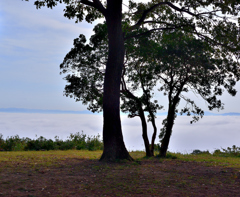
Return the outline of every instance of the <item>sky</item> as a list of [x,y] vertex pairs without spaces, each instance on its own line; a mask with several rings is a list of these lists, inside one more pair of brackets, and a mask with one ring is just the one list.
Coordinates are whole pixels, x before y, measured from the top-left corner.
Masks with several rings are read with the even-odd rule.
[[[88,38],[91,36],[94,25],[83,22],[77,24],[72,20],[63,17],[63,12],[64,6],[60,5],[52,9],[44,8],[37,10],[33,4],[34,0],[29,0],[29,2],[18,0],[12,0],[10,1],[0,1],[0,90],[1,94],[0,103],[0,108],[16,108],[50,110],[58,110],[79,111],[86,110],[87,106],[77,103],[72,99],[63,96],[64,85],[66,85],[60,72],[59,66],[65,56],[73,46],[73,39],[77,38],[79,34],[83,34]],[[82,129],[91,135],[101,133],[102,123],[102,115],[95,115],[89,114],[81,115],[65,115],[61,114],[57,115],[0,113],[1,118],[0,123],[0,132],[5,136],[19,134],[23,137],[39,135],[40,133],[48,135],[51,137],[58,135],[64,138],[71,132],[76,132]],[[228,127],[228,132],[232,131],[231,136],[236,136],[240,127],[237,123],[240,117],[230,117],[206,118],[197,124],[199,125],[196,130],[202,131],[194,137],[190,134],[180,134],[189,131],[194,128],[189,126],[189,121],[184,120],[184,117],[179,117],[179,123],[173,127],[180,131],[173,135],[173,140],[185,138],[187,140],[175,140],[184,142],[193,140],[193,145],[200,143],[204,144],[203,141],[195,142],[194,138],[201,139],[201,134],[204,138],[204,132],[209,133],[217,128],[221,129],[219,142],[216,147],[223,143],[223,139],[227,139],[230,146],[235,139],[230,140],[224,135],[223,128]],[[123,115],[122,120],[124,135],[128,137],[126,144],[131,147],[129,139],[136,139],[136,135],[141,139],[141,131],[136,134],[139,129],[140,121],[136,119],[128,119]],[[219,113],[240,112],[240,93],[234,97],[224,94],[221,99],[225,104],[225,109]],[[200,107],[207,111],[206,103],[192,93],[187,96],[196,100]],[[189,145],[190,148],[184,148],[184,144],[174,142],[174,150],[185,150],[194,147]],[[156,92],[156,97],[161,104],[167,105],[166,97]],[[159,117],[159,129],[163,117]],[[239,82],[236,87],[239,92],[240,89]],[[207,128],[203,129],[203,124],[206,124]],[[224,126],[220,124],[221,120],[224,122]],[[96,122],[92,123],[93,118]],[[164,111],[160,112],[166,112],[166,106]],[[210,134],[214,136],[218,134]]]
[[19,0],[11,0],[11,4],[7,1],[0,1],[0,79],[1,84],[0,88],[1,94],[1,100],[0,107],[10,107],[36,109],[41,109],[82,110],[87,108],[79,103],[76,104],[73,100],[63,96],[63,90],[65,85],[64,76],[60,75],[60,71],[59,66],[66,54],[72,47],[73,39],[77,38],[80,34],[85,34],[88,38],[91,34],[93,25],[87,23],[75,24],[74,21],[63,17],[63,6],[58,6],[52,10],[43,8],[37,11],[32,1],[27,2]]
[[[0,108],[15,108],[65,110],[86,110],[86,106],[76,102],[72,99],[63,96],[63,91],[66,83],[63,79],[64,75],[59,75],[60,71],[59,66],[62,62],[65,56],[73,46],[73,39],[77,38],[80,34],[84,34],[88,38],[91,36],[94,25],[84,22],[76,24],[74,21],[63,17],[63,12],[64,6],[60,4],[59,6],[53,8],[52,10],[45,7],[37,10],[33,4],[35,2],[31,0],[29,2],[18,0],[11,0],[11,4],[7,1],[0,1],[0,81],[1,85],[0,87],[1,97]],[[225,104],[225,110],[221,113],[230,112],[240,112],[240,105],[238,105],[240,94],[234,97],[229,96],[227,93],[223,95],[222,100]],[[202,99],[190,93],[190,97],[194,98],[200,106],[207,110],[206,105]],[[167,104],[166,97],[156,91],[156,96],[160,103]],[[238,84],[236,89],[240,90],[240,84]]]

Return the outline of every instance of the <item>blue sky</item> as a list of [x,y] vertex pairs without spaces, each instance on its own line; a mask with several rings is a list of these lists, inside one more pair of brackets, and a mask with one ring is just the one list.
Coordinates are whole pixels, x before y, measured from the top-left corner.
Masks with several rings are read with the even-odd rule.
[[[64,76],[58,74],[60,71],[59,66],[67,52],[71,49],[73,41],[80,34],[85,34],[88,38],[92,33],[93,24],[89,24],[84,22],[77,24],[72,20],[63,17],[63,13],[64,5],[59,5],[52,10],[47,8],[37,10],[33,4],[35,2],[31,0],[29,2],[17,0],[11,0],[11,4],[7,1],[0,1],[0,81],[1,85],[0,87],[1,97],[0,108],[16,108],[39,109],[64,110],[86,110],[86,106],[84,106],[80,103],[76,103],[73,99],[67,98],[63,96],[63,90],[65,85]],[[238,103],[240,96],[232,97],[225,93],[222,98],[225,105],[225,110],[220,113],[233,112],[240,112],[240,106]],[[189,93],[190,97],[195,99],[200,106],[207,110],[205,102],[201,98],[197,97],[193,94]],[[157,93],[157,98],[161,104],[167,104],[166,98],[161,95],[161,93]],[[237,89],[240,90],[240,85],[238,84]]]
[[86,108],[68,98],[63,97],[63,90],[65,83],[63,76],[59,75],[59,66],[67,52],[71,49],[73,41],[81,32],[89,37],[92,31],[92,25],[85,23],[77,24],[63,17],[63,6],[59,6],[52,10],[44,8],[37,11],[32,1],[28,2],[16,0],[12,0],[10,5],[9,1],[0,1],[0,8],[0,74],[1,85],[0,89],[2,97],[0,107],[8,107],[42,109],[82,110]]

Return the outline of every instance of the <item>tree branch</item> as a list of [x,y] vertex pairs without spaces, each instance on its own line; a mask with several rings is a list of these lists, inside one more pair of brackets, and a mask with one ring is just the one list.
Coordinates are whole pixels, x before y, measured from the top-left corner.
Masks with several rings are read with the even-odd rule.
[[99,0],[93,0],[93,2],[92,2],[88,0],[81,0],[79,1],[85,5],[87,5],[91,7],[95,8],[105,16],[106,12],[106,10],[102,4]]
[[141,17],[136,24],[131,27],[131,30],[133,30],[137,28],[143,23],[146,18],[148,13],[149,13],[156,8],[162,5],[167,5],[173,9],[180,12],[184,12],[187,13],[192,16],[199,16],[189,11],[178,7],[169,2],[161,2],[159,3],[154,5],[148,9],[144,11]]
[[124,38],[126,40],[135,37],[133,38],[139,37],[152,32],[159,30],[170,30],[177,29],[175,27],[173,28],[158,28],[152,29],[148,31],[135,35],[128,36]]

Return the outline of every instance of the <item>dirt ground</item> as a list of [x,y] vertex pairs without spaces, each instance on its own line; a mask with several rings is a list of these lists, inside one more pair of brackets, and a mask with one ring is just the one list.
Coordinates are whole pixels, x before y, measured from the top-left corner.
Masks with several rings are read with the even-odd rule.
[[26,196],[30,197],[39,196],[107,196],[134,196],[138,197],[153,196],[225,196],[240,196],[240,169],[215,166],[208,166],[201,162],[191,162],[169,159],[143,159],[139,162],[115,163],[102,163],[97,160],[71,158],[66,160],[57,162],[48,166],[34,165],[26,163],[18,163],[9,165],[6,161],[0,164],[0,196]]

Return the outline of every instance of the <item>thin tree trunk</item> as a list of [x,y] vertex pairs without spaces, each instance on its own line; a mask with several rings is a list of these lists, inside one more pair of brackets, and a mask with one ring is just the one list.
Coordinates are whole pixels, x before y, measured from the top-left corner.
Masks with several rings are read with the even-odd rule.
[[142,135],[144,142],[146,154],[147,157],[150,157],[154,155],[151,152],[150,146],[147,133],[147,125],[144,113],[142,107],[140,107],[139,110],[139,115],[141,120],[142,126]]
[[[127,90],[126,86],[124,86],[124,90],[122,90],[122,92],[127,98],[132,99],[136,102],[137,107],[140,119],[141,119],[142,129],[142,135],[144,142],[146,154],[147,157],[150,157],[154,155],[151,153],[149,141],[147,133],[147,124],[144,113],[144,110],[143,110],[141,101],[128,90]],[[125,84],[124,80],[123,78],[123,83]]]
[[172,129],[174,122],[174,113],[173,115],[171,114],[172,115],[169,114],[167,118],[167,120],[168,124],[167,122],[166,132],[163,139],[162,138],[160,150],[160,155],[158,156],[162,157],[166,157],[166,155],[168,148],[170,140],[170,138],[172,133]]
[[152,137],[152,139],[151,148],[149,145],[150,156],[154,156],[154,142],[156,137],[157,129],[155,122],[155,118],[153,112],[152,113],[150,105],[149,101],[150,103],[150,97],[149,99],[148,93],[145,89],[143,84],[143,80],[141,76],[141,73],[140,76],[140,80],[143,92],[145,94],[146,98],[145,103],[146,101],[147,109],[151,117],[151,120],[154,130]]
[[166,132],[161,142],[160,152],[159,156],[162,157],[166,157],[166,155],[168,148],[170,140],[171,134],[172,134],[172,130],[174,123],[175,117],[175,113],[176,107],[179,101],[179,98],[177,97],[175,97],[172,102],[169,103],[169,106],[167,119]]
[[102,161],[113,161],[125,159],[129,160],[133,160],[129,154],[124,144],[121,126],[120,113],[120,86],[122,70],[124,58],[124,43],[121,23],[122,17],[122,10],[121,8],[122,4],[122,0],[108,0],[108,5],[106,19],[107,24],[108,28],[109,50],[108,58],[105,75],[104,83],[103,106],[103,116],[104,120],[103,127],[103,136],[104,148],[103,153],[100,159]]
[[152,124],[154,130],[152,135],[151,146],[150,150],[153,157],[154,155],[154,147],[157,131],[157,126],[156,128],[155,118],[153,114],[152,121],[151,120]]
[[182,91],[184,86],[188,79],[188,78],[181,82],[180,86],[177,90],[177,91],[176,95],[172,98],[173,90],[174,89],[173,82],[173,77],[174,75],[172,73],[171,78],[169,93],[168,97],[169,103],[167,119],[166,132],[161,142],[162,142],[161,144],[159,156],[162,157],[166,157],[166,155],[168,148],[169,144],[173,126],[174,125],[175,115],[176,108],[180,100],[180,98],[179,96]]

